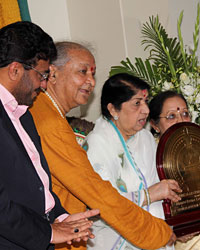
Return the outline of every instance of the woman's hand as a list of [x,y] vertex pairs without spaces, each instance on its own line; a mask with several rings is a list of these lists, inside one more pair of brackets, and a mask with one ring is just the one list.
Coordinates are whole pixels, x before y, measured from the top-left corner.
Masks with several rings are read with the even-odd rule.
[[182,191],[179,186],[177,182],[174,180],[168,179],[167,179],[160,181],[160,182],[153,185],[148,188],[149,193],[151,202],[153,202],[165,199],[169,199],[173,202],[177,202],[181,200],[181,197],[176,193],[181,193]]

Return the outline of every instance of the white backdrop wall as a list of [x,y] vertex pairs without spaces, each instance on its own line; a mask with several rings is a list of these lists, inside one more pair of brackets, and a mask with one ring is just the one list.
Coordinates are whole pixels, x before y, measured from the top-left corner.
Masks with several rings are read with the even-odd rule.
[[184,16],[182,26],[182,33],[184,38],[184,42],[188,45],[192,45],[192,31],[193,33],[197,9],[196,8],[199,0],[167,0],[165,1],[155,0],[68,0],[28,0],[30,11],[32,21],[38,24],[53,37],[55,41],[66,40],[66,39],[79,42],[89,42],[94,49],[94,54],[96,59],[97,69],[96,79],[97,83],[95,89],[94,94],[90,100],[89,104],[75,110],[74,114],[85,116],[87,120],[95,121],[100,113],[100,98],[102,86],[108,76],[111,65],[119,65],[120,61],[127,56],[133,60],[136,57],[146,57],[146,53],[141,45],[141,30],[142,24],[148,20],[149,16],[155,15],[159,15],[160,20],[168,33],[173,36],[177,35],[177,20],[181,11],[184,10]]
[[28,0],[27,3],[28,1],[29,10],[32,22],[33,22],[39,25],[49,34],[56,40],[71,39],[70,34],[70,29],[68,17],[67,3],[66,0]]

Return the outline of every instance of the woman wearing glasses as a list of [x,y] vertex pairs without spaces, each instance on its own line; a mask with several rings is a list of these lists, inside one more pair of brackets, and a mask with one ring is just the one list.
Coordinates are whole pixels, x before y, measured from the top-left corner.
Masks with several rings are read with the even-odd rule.
[[149,104],[150,114],[149,112],[150,123],[153,129],[153,133],[156,133],[155,132],[161,136],[166,130],[174,124],[181,122],[189,122],[191,121],[191,117],[188,108],[187,103],[183,95],[177,93],[172,91],[164,91],[166,92],[162,92],[153,98]]
[[[156,137],[159,141],[159,137],[169,128],[173,125],[180,122],[191,122],[191,116],[189,112],[187,103],[183,95],[172,91],[166,91],[160,93],[152,99],[149,105],[150,113],[149,112],[150,123],[153,129],[153,134],[156,133]],[[175,246],[175,250],[195,250],[200,249],[200,236],[193,237],[196,233],[179,238]]]

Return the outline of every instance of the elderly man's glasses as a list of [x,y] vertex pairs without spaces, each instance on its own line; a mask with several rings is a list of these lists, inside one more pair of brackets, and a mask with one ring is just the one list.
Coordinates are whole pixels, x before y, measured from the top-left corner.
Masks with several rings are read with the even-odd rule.
[[30,65],[26,64],[23,63],[25,70],[27,70],[31,69],[38,73],[40,76],[40,82],[45,81],[43,80],[48,81],[49,75],[49,70],[48,72],[42,73]]
[[171,122],[176,121],[179,117],[179,116],[181,117],[183,121],[189,121],[191,117],[190,113],[187,109],[183,109],[183,110],[178,109],[177,111],[170,111],[165,115],[167,116],[161,116],[158,118],[166,118],[167,120],[167,121]]

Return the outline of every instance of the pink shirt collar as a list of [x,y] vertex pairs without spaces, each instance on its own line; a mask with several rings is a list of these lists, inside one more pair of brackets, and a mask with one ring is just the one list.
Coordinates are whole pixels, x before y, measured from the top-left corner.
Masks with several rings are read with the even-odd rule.
[[13,114],[15,118],[19,119],[26,111],[28,107],[29,106],[23,105],[18,105],[18,104],[14,96],[1,84],[0,85],[0,98],[4,107],[6,110],[8,112]]

